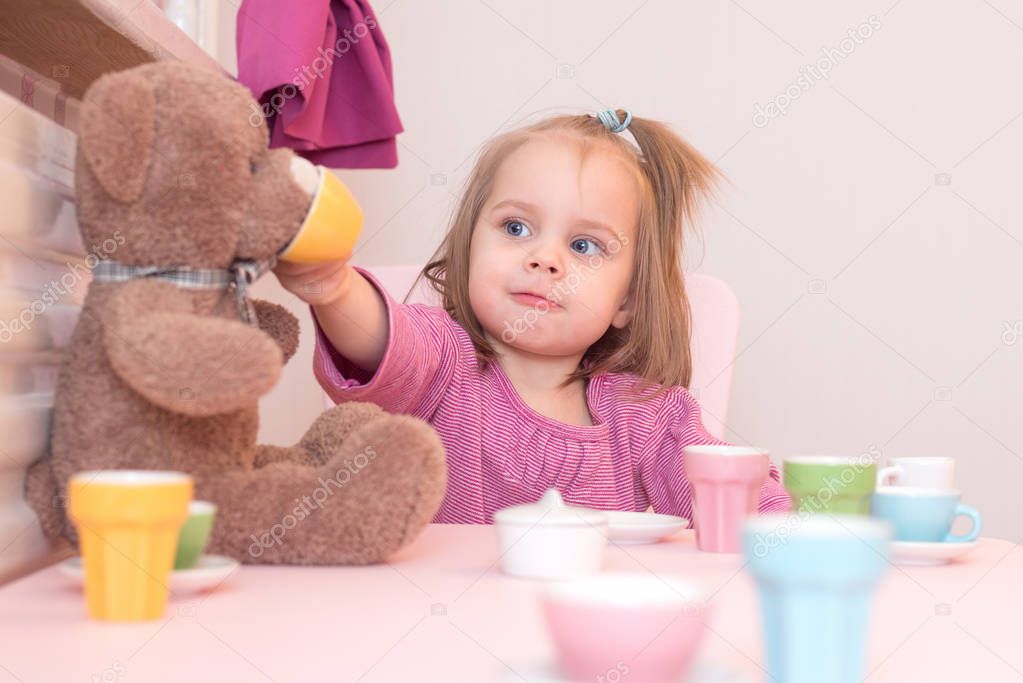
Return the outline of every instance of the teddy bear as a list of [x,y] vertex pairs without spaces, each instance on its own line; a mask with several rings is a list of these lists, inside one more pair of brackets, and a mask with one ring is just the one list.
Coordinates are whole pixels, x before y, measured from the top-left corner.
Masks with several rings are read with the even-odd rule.
[[244,288],[275,262],[276,255],[297,233],[311,202],[309,190],[294,177],[291,149],[268,150],[268,127],[248,116],[256,105],[246,87],[221,74],[177,61],[161,61],[105,75],[92,84],[83,98],[75,166],[77,217],[84,244],[106,244],[114,249],[101,260],[89,254],[93,277],[59,371],[55,393],[50,448],[28,471],[24,493],[51,542],[77,547],[77,532],[66,513],[67,480],[75,473],[100,469],[176,470],[192,475],[195,498],[219,506],[207,551],[252,564],[369,564],[383,561],[414,539],[439,508],[446,488],[445,448],[430,424],[409,415],[391,415],[372,403],[350,402],[329,409],[314,420],[300,440],[290,447],[257,444],[258,399],[271,389],[298,346],[298,321],[280,305],[247,298]]

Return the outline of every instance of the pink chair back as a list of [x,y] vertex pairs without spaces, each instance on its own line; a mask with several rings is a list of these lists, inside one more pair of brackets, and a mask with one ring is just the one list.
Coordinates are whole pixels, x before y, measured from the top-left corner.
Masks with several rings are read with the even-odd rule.
[[[686,277],[693,318],[693,373],[690,390],[700,403],[705,426],[713,435],[724,438],[724,423],[726,419],[739,321],[738,302],[731,289],[721,279],[698,273],[689,273]],[[376,266],[369,269],[396,301],[402,302],[419,272],[419,266]],[[407,302],[439,305],[439,296],[424,279]],[[334,405],[328,397],[327,406]]]

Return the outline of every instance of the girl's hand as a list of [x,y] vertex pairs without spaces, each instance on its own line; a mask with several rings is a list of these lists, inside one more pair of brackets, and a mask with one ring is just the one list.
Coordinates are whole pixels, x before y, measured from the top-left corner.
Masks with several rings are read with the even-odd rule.
[[327,305],[341,298],[344,294],[350,281],[351,269],[347,261],[336,261],[314,264],[302,264],[279,261],[272,271],[283,287],[306,303],[316,306]]

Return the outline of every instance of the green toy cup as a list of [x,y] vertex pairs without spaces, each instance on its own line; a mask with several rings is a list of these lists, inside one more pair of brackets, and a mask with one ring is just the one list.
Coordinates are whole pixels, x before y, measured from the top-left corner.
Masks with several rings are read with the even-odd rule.
[[784,458],[784,485],[791,497],[793,510],[811,513],[869,515],[870,504],[876,481],[876,465],[871,459],[837,456],[808,456]]
[[195,565],[206,548],[216,515],[217,507],[214,503],[206,501],[192,501],[189,506],[189,516],[181,528],[179,535],[174,565],[174,569],[188,569]]

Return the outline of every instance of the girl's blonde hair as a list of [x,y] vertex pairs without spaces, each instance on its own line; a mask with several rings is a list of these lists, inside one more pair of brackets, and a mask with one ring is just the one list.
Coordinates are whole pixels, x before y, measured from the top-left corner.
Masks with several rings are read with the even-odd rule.
[[[539,139],[566,139],[580,143],[584,157],[596,148],[618,154],[628,163],[638,180],[641,195],[635,269],[629,293],[635,297],[633,318],[624,329],[612,327],[585,352],[580,367],[565,380],[565,384],[605,372],[632,373],[648,386],[659,385],[652,396],[643,390],[641,398],[649,398],[674,385],[688,387],[691,377],[691,314],[682,271],[683,232],[693,227],[699,205],[710,196],[721,175],[717,168],[663,122],[633,116],[628,128],[640,149],[610,130],[597,117],[586,115],[554,115],[534,124],[496,136],[486,143],[466,183],[449,231],[431,259],[416,278],[417,285],[424,276],[441,296],[444,310],[467,331],[473,342],[482,368],[497,357],[469,303],[469,250],[473,231],[503,161],[526,142]],[[623,110],[616,110],[620,120],[625,120]]]

